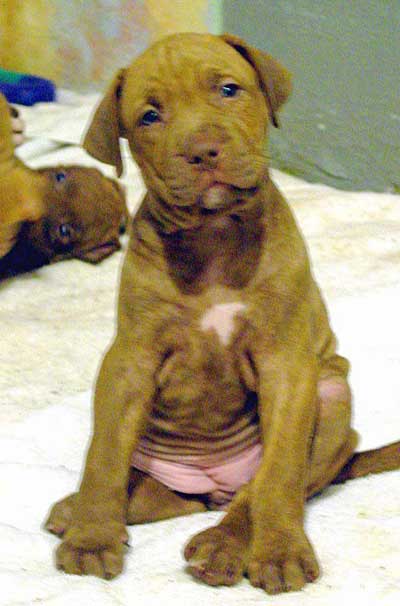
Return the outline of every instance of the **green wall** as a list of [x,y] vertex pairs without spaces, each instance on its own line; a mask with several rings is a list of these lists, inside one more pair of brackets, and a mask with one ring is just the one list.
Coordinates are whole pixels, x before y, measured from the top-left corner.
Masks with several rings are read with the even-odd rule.
[[271,149],[274,165],[314,181],[324,182],[345,189],[370,189],[380,191],[400,191],[400,0],[251,0],[221,0],[211,2],[214,12],[220,9],[218,27],[222,31],[230,31],[279,58],[294,75],[294,91],[291,99],[281,116],[281,130],[271,133]]

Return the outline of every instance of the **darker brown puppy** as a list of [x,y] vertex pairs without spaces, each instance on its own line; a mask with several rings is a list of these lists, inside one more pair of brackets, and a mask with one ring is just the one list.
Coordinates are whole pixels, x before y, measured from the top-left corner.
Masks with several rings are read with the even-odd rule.
[[75,258],[91,263],[98,263],[120,248],[120,235],[125,231],[128,217],[124,191],[116,181],[105,176],[95,168],[71,165],[43,168],[35,171],[44,181],[42,199],[44,215],[37,221],[23,224],[19,232],[16,245],[0,262],[0,277],[7,277],[65,259]]
[[[350,390],[347,382],[348,362],[336,353],[336,339],[330,328],[325,306],[311,272],[306,249],[289,207],[270,179],[264,151],[268,122],[277,123],[276,114],[291,90],[289,74],[278,62],[235,37],[183,34],[163,39],[118,74],[96,113],[84,143],[90,153],[122,170],[118,137],[126,137],[149,191],[135,220],[121,278],[117,335],[103,362],[96,386],[94,431],[79,492],[54,505],[46,528],[65,537],[57,551],[57,566],[69,573],[113,577],[122,571],[125,524],[165,518],[223,504],[238,491],[219,525],[195,536],[184,551],[191,574],[212,585],[232,585],[246,573],[253,585],[272,593],[299,589],[319,575],[319,566],[303,525],[305,499],[331,482],[352,456],[358,437],[351,428]],[[399,447],[377,454],[385,470],[400,466]],[[367,462],[358,468],[365,473],[380,468]]]

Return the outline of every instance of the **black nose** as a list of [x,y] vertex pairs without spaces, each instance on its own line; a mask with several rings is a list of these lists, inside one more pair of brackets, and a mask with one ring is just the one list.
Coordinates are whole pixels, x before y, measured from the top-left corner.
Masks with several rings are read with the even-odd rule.
[[9,107],[10,113],[12,117],[13,118],[17,118],[19,117],[19,113],[18,109],[11,105]]

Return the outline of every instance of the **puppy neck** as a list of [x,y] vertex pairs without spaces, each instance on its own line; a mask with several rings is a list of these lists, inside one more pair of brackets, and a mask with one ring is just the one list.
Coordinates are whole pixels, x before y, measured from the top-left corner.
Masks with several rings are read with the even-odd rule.
[[260,209],[263,205],[263,201],[267,198],[266,193],[271,184],[268,170],[266,169],[262,181],[256,186],[250,190],[245,190],[239,195],[237,200],[226,208],[214,209],[203,208],[201,204],[181,205],[174,205],[173,201],[149,189],[144,202],[153,220],[155,228],[160,235],[173,235],[181,232],[202,230],[206,225],[223,226],[226,221],[230,217],[238,218],[245,221],[252,220],[259,215]]
[[231,214],[202,217],[202,222],[192,229],[184,229],[161,235],[161,241],[170,276],[182,292],[190,294],[197,294],[211,287],[218,285],[237,290],[244,287],[251,279],[257,270],[263,244],[266,235],[265,224],[265,207],[261,199],[259,202],[240,214]]
[[161,196],[150,190],[147,195],[144,202],[148,209],[153,222],[158,233],[169,235],[184,230],[189,230],[195,228],[199,224],[198,215],[198,211],[195,206],[176,206],[172,205]]

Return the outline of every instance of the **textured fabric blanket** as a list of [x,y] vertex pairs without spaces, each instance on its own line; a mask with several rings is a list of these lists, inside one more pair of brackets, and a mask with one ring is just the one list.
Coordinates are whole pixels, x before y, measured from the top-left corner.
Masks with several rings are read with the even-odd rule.
[[[395,606],[400,600],[400,472],[393,472],[332,487],[310,502],[307,509],[307,529],[318,553],[323,573],[320,579],[299,593],[271,597],[252,587],[246,579],[234,588],[211,588],[195,582],[185,572],[181,549],[190,535],[216,522],[222,514],[212,512],[129,529],[131,546],[123,575],[111,582],[62,574],[55,569],[51,555],[59,541],[40,528],[51,503],[77,487],[91,423],[91,394],[99,361],[113,334],[118,275],[124,253],[117,253],[96,267],[77,261],[66,261],[0,284],[0,605],[97,606],[168,606],[239,605],[336,606],[343,604]],[[354,393],[354,425],[362,435],[362,449],[400,439],[399,395],[400,391],[400,282],[400,198],[389,194],[349,193],[307,183],[280,173],[274,173],[275,179],[292,205],[308,242],[316,274],[327,299],[342,353],[352,361],[351,381]],[[95,99],[65,94],[55,106],[37,106],[22,111],[32,138],[19,152],[32,167],[64,162],[98,165],[77,146]],[[125,177],[131,211],[135,210],[144,192],[136,167],[126,158]]]

